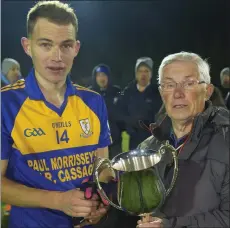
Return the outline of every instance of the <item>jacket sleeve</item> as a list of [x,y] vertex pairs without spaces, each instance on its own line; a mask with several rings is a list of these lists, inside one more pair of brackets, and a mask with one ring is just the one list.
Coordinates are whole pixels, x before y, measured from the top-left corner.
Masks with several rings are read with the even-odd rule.
[[193,216],[179,217],[175,217],[164,219],[163,220],[164,227],[177,228],[188,228],[192,227],[201,228],[207,227],[212,228],[216,228],[229,227],[229,204],[230,206],[229,197],[229,167],[230,166],[226,165],[226,171],[220,194],[220,205],[218,209],[204,213],[201,213]]

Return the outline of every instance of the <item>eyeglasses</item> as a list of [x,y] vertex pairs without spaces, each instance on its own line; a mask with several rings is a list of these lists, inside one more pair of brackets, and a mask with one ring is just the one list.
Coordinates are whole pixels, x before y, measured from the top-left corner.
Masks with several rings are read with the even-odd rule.
[[185,89],[186,90],[191,90],[195,89],[197,85],[204,83],[205,83],[205,81],[191,80],[185,80],[187,81],[178,82],[180,83],[175,82],[171,82],[159,84],[161,85],[159,86],[162,91],[166,92],[170,92],[177,88],[178,84],[180,84],[181,88]]

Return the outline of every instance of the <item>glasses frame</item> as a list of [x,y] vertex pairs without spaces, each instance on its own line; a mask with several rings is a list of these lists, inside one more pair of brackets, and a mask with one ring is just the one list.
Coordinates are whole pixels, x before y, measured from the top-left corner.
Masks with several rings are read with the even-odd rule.
[[[159,88],[164,92],[171,92],[175,90],[178,86],[179,83],[181,85],[179,86],[185,90],[193,90],[197,84],[198,85],[199,85],[207,82],[203,81],[195,80],[184,80],[186,81],[178,82],[174,82],[176,81],[170,82],[168,83],[173,83],[175,84],[175,88],[174,88],[167,90],[166,88],[166,91],[163,87],[164,84],[168,84],[167,83],[159,84]],[[184,87],[185,82],[188,82],[191,81],[198,83],[193,85],[195,86],[194,87],[190,89]]]

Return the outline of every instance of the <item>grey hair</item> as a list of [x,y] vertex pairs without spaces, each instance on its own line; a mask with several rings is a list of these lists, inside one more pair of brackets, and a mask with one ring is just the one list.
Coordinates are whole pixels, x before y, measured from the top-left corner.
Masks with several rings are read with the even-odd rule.
[[228,67],[227,67],[223,69],[222,70],[220,73],[220,78],[222,84],[223,81],[225,76],[230,76],[230,68]]
[[158,82],[160,85],[163,75],[163,68],[167,65],[177,61],[187,61],[192,62],[197,65],[198,70],[200,78],[200,80],[206,82],[204,83],[210,84],[211,80],[210,73],[210,67],[208,63],[198,55],[194,53],[186,52],[178,52],[180,53],[171,54],[165,57],[161,63],[161,64],[158,71]]

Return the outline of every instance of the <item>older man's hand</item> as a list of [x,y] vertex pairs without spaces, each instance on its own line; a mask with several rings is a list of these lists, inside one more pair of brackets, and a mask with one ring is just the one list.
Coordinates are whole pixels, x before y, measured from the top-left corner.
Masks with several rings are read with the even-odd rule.
[[99,223],[101,219],[105,216],[108,216],[106,215],[109,209],[109,206],[106,206],[102,203],[101,202],[97,210],[93,212],[91,212],[89,216],[85,217],[84,221],[80,224],[74,227],[75,228],[79,228],[83,227],[87,225],[91,225]]
[[162,219],[155,217],[148,216],[147,218],[143,218],[143,219],[138,221],[138,223],[137,228],[163,228]]

